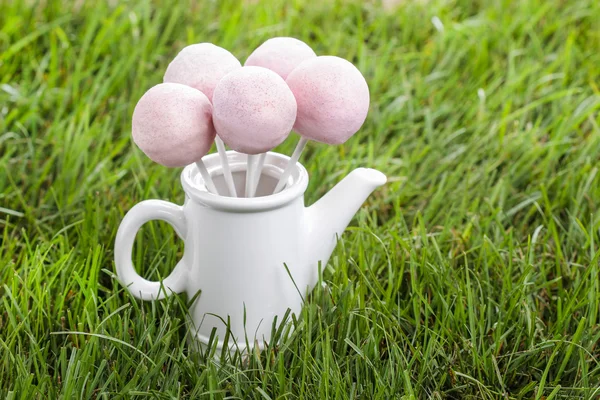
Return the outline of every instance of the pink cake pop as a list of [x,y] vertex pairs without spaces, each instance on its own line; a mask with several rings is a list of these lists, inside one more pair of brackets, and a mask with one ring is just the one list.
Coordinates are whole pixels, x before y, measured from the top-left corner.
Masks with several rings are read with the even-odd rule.
[[163,83],[153,87],[144,94],[135,107],[132,120],[132,133],[134,142],[151,160],[168,167],[180,167],[196,162],[210,191],[216,194],[216,189],[201,160],[204,155],[209,151],[215,137],[215,132],[212,120],[212,107],[208,99],[202,92],[185,85],[174,83]]
[[237,151],[253,155],[265,152],[280,144],[288,135],[296,118],[296,102],[292,93],[282,78],[272,71],[265,68],[251,66],[243,67],[228,74],[221,80],[214,91],[213,104],[213,121],[218,134],[228,146]]
[[329,144],[339,144],[343,143],[359,130],[366,118],[368,111],[370,99],[368,86],[360,71],[351,63],[341,58],[332,56],[320,56],[303,62],[288,75],[286,82],[292,91],[296,99],[298,108],[294,130],[302,136],[294,152],[275,189],[275,193],[283,188],[292,169],[298,160],[308,140],[312,140]]
[[339,144],[343,143],[360,129],[366,118],[368,111],[370,99],[368,86],[360,71],[350,62],[341,58],[332,56],[322,56],[304,62],[291,72],[286,81],[295,96],[298,106],[298,115],[293,129],[307,139],[330,144]]
[[[213,121],[218,134],[228,146],[237,151],[248,154],[248,162],[246,180],[246,197],[252,197],[255,189],[254,171],[262,168],[254,164],[254,155],[266,152],[283,142],[288,135],[296,118],[296,102],[292,93],[282,78],[273,71],[262,67],[248,66],[234,71],[225,76],[216,87],[213,98]],[[259,157],[259,161],[264,159],[264,157]]]
[[216,86],[223,76],[236,69],[242,68],[240,62],[228,51],[222,48],[209,43],[201,43],[188,46],[181,50],[179,53],[168,66],[164,76],[164,82],[179,83],[193,87],[201,91],[212,101],[213,92]]
[[284,79],[288,78],[289,73],[305,60],[316,58],[315,52],[305,43],[297,39],[289,37],[276,37],[266,41],[253,51],[244,64],[246,66],[258,66],[270,69],[278,74]]

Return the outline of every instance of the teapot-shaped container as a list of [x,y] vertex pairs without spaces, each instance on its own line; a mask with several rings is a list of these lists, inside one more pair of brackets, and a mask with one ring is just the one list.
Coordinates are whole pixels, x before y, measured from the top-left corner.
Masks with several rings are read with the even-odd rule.
[[[215,328],[219,349],[225,345],[224,340],[228,336],[227,346],[246,351],[246,343],[262,347],[271,340],[273,320],[281,322],[288,309],[297,314],[301,309],[304,295],[314,287],[318,280],[319,264],[324,268],[340,236],[356,212],[373,190],[387,181],[385,175],[375,169],[359,168],[354,170],[318,201],[309,207],[305,207],[304,194],[308,184],[308,173],[301,164],[297,163],[283,191],[271,194],[290,157],[278,153],[268,152],[256,196],[252,198],[232,197],[209,193],[195,164],[187,166],[181,174],[181,182],[186,195],[182,206],[161,200],[146,200],[137,204],[126,214],[119,227],[115,244],[115,261],[118,278],[136,298],[147,300],[157,300],[173,293],[186,292],[189,298],[196,297],[189,310],[190,327],[193,336],[201,343],[206,344]],[[132,262],[132,249],[136,233],[149,220],[162,220],[169,223],[184,242],[183,256],[168,276],[161,282],[148,281],[137,273]],[[238,193],[244,193],[247,156],[229,150],[228,158]],[[218,153],[202,158],[220,193],[227,193]]]

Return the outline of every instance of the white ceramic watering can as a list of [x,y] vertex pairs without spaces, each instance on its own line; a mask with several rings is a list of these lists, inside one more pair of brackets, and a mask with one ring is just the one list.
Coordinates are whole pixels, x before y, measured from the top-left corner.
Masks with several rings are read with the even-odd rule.
[[[341,235],[357,210],[374,189],[386,182],[385,174],[373,169],[357,168],[321,199],[306,209],[304,205],[304,195],[308,182],[307,170],[298,162],[284,190],[276,194],[271,194],[290,157],[271,152],[267,155],[256,197],[250,198],[235,198],[208,193],[195,165],[189,165],[182,171],[181,180],[186,196],[183,206],[160,200],[145,200],[134,206],[125,216],[118,230],[115,245],[115,260],[118,277],[135,297],[145,300],[160,299],[171,293],[186,292],[190,298],[200,292],[189,311],[193,334],[201,343],[208,343],[212,329],[217,328],[218,348],[222,348],[227,329],[237,348],[245,350],[245,343],[256,344],[260,347],[269,342],[274,318],[280,321],[288,309],[298,314],[302,305],[301,292],[310,291],[317,283],[319,261],[324,268],[336,244],[337,236]],[[136,233],[142,225],[151,220],[162,220],[171,224],[185,245],[184,254],[169,276],[160,283],[146,280],[137,274],[132,263],[132,249]],[[245,155],[229,151],[228,157],[238,193],[244,193],[246,161]],[[203,159],[220,193],[227,193],[218,154],[210,154]]]

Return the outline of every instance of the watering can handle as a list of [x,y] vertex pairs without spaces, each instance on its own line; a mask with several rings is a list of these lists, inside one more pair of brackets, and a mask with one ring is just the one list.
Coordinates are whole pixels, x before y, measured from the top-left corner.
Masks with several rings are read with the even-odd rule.
[[119,227],[115,241],[115,262],[117,274],[119,279],[135,297],[144,300],[156,300],[164,298],[172,292],[179,293],[185,290],[187,275],[187,269],[183,260],[180,260],[170,275],[161,282],[149,281],[140,276],[135,270],[132,260],[132,250],[136,233],[144,223],[153,220],[162,220],[172,225],[179,237],[184,239],[187,231],[187,225],[184,212],[182,207],[166,201],[158,200],[145,200],[135,205],[124,217]]

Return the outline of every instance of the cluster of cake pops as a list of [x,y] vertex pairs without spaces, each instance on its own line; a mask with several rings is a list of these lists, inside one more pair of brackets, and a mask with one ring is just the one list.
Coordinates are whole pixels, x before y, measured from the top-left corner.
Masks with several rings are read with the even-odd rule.
[[[134,141],[151,160],[168,167],[181,167],[195,162],[209,192],[219,194],[202,160],[215,141],[220,157],[224,177],[230,197],[253,197],[259,182],[267,152],[283,142],[294,129],[301,137],[288,165],[279,178],[274,194],[283,189],[308,140],[329,144],[341,144],[359,130],[366,118],[369,106],[369,90],[364,77],[353,64],[341,58],[332,56],[319,56],[304,42],[290,37],[278,37],[266,41],[249,56],[244,66],[228,51],[209,43],[194,44],[184,48],[169,65],[164,76],[164,83],[154,86],[143,95],[136,106],[133,114],[132,131]],[[225,145],[238,152],[247,154],[245,194],[237,193],[227,159]]]

